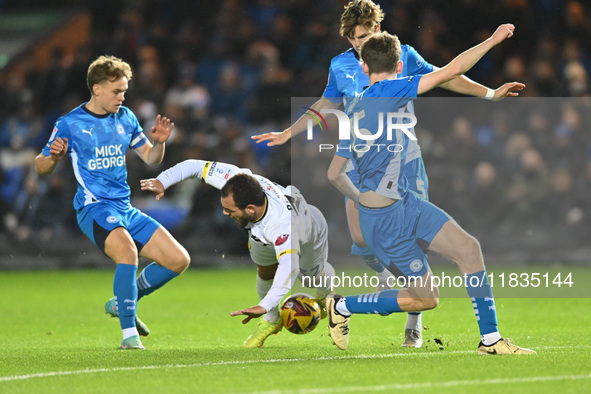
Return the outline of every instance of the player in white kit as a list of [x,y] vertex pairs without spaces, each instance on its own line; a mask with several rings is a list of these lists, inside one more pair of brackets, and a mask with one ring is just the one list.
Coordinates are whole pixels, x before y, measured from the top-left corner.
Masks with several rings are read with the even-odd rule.
[[246,315],[242,323],[247,323],[253,318],[264,317],[244,343],[245,348],[261,347],[268,336],[281,331],[281,321],[279,315],[279,303],[289,292],[296,278],[300,277],[304,285],[313,285],[316,289],[316,297],[322,301],[330,291],[331,279],[334,274],[334,269],[327,261],[328,252],[327,227],[326,221],[319,209],[307,203],[295,186],[282,187],[262,176],[253,174],[250,170],[237,167],[231,164],[199,160],[186,160],[163,172],[155,179],[141,180],[141,188],[155,193],[159,200],[169,186],[190,178],[200,178],[205,182],[221,190],[221,200],[224,214],[230,217],[248,231],[250,256],[257,267],[257,291],[260,301],[258,305],[232,312],[231,316]]

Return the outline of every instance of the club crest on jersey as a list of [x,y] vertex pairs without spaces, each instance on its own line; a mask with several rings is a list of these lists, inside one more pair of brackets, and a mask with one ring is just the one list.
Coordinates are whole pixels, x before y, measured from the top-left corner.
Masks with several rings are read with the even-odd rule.
[[124,125],[118,124],[117,127],[117,131],[120,135],[124,135],[125,134],[125,130],[123,126]]
[[289,236],[289,234],[285,234],[278,237],[275,242],[275,246],[279,246],[283,244],[288,240]]
[[419,272],[423,267],[423,263],[421,260],[417,259],[411,262],[409,267],[412,272]]
[[106,221],[109,223],[114,224],[112,223],[117,223],[119,220],[120,219],[114,216],[110,216],[106,218]]
[[[215,169],[215,175],[226,180],[229,178],[230,174],[230,172],[222,167],[219,167]],[[210,173],[213,171],[214,171],[214,167],[211,168]]]

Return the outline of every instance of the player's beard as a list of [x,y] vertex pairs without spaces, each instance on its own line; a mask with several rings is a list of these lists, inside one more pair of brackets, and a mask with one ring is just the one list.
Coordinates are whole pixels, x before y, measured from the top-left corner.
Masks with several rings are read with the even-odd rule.
[[243,228],[251,222],[255,220],[253,216],[252,218],[249,214],[243,213],[242,215],[234,217],[231,217],[235,220],[239,227]]

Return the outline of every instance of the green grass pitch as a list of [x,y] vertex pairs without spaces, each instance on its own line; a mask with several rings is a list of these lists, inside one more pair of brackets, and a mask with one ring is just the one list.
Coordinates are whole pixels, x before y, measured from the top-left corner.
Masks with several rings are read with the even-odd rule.
[[[496,300],[501,334],[514,339],[517,344],[537,350],[539,355],[492,357],[475,355],[479,334],[470,301],[466,298],[444,298],[437,309],[423,313],[425,347],[418,349],[400,349],[406,315],[398,314],[387,317],[358,315],[351,319],[350,347],[346,352],[338,350],[327,335],[327,323],[324,319],[313,333],[300,336],[284,331],[268,339],[263,349],[243,349],[240,345],[254,327],[253,323],[242,325],[240,317],[230,318],[229,312],[256,304],[255,268],[250,267],[230,270],[190,270],[138,304],[139,314],[152,330],[150,336],[143,341],[147,351],[119,351],[120,333],[118,321],[104,314],[103,304],[111,295],[113,271],[0,272],[0,393],[7,393],[244,393],[256,392],[273,393],[407,392],[468,393],[543,393],[547,392],[574,393],[588,392],[591,387],[591,301],[587,298],[500,298]],[[579,269],[587,278],[589,270]]]

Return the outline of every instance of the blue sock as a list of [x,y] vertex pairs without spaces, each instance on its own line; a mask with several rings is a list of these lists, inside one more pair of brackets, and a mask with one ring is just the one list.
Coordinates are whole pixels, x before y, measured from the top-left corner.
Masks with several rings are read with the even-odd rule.
[[475,312],[481,335],[493,333],[498,331],[498,325],[494,299],[493,296],[492,289],[488,280],[486,269],[475,273],[466,275],[466,285],[468,294],[471,298]]
[[154,262],[145,267],[144,269],[140,274],[137,279],[138,296],[138,300],[145,296],[150,294],[164,285],[171,280],[179,275],[176,273]]
[[116,298],[121,328],[124,329],[135,327],[136,308],[138,292],[135,278],[138,266],[126,264],[117,264],[113,284],[113,291]]
[[375,314],[388,315],[397,312],[401,312],[397,299],[397,295],[400,290],[396,289],[390,289],[392,290],[387,290],[377,293],[365,294],[345,297],[345,303],[348,310],[352,313],[358,313]]

